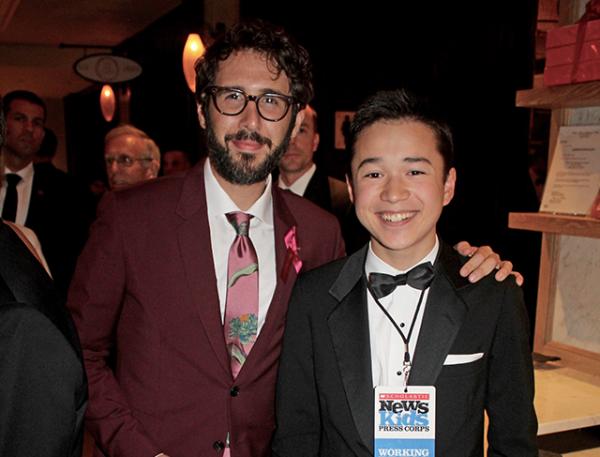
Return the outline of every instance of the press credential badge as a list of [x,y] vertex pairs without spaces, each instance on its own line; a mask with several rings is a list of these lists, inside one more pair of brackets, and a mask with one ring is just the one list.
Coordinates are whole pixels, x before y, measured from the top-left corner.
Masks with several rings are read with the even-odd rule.
[[431,386],[378,386],[375,390],[375,398],[374,421],[375,425],[374,436],[374,457],[435,457],[435,387]]

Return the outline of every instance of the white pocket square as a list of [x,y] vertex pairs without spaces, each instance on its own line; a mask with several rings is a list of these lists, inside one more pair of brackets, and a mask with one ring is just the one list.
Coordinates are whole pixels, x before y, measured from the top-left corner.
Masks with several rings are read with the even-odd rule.
[[453,365],[471,363],[482,358],[484,354],[482,351],[481,353],[465,354],[448,354],[445,360],[444,365]]

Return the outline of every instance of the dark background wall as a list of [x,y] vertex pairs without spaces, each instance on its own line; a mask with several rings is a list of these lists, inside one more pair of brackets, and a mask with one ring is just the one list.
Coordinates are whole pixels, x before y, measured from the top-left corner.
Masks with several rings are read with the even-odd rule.
[[[538,234],[507,229],[509,211],[538,211],[537,199],[527,171],[528,110],[514,108],[516,90],[531,87],[533,74],[535,23],[537,4],[536,0],[509,0],[502,2],[418,2],[402,0],[391,2],[373,0],[351,7],[349,2],[326,2],[331,14],[323,11],[324,2],[312,0],[295,3],[270,0],[241,0],[241,17],[260,17],[284,26],[310,51],[314,65],[316,97],[313,104],[318,111],[322,142],[317,160],[334,174],[342,175],[345,153],[334,149],[334,112],[355,110],[360,101],[377,89],[405,86],[437,98],[446,108],[456,139],[458,186],[455,201],[446,209],[439,229],[449,241],[467,240],[474,244],[490,244],[526,276],[525,296],[533,318],[537,285],[540,238]],[[145,71],[131,84],[131,122],[155,138],[161,149],[184,148],[200,157],[202,148],[193,99],[185,84],[181,68],[181,54],[187,33],[199,30],[202,20],[201,1],[188,1],[141,33],[119,46],[118,52],[139,61]],[[102,171],[102,138],[107,130],[118,123],[118,119],[108,126],[99,116],[97,105],[98,87],[84,93],[72,95],[66,99],[69,158],[75,171],[86,178]]]

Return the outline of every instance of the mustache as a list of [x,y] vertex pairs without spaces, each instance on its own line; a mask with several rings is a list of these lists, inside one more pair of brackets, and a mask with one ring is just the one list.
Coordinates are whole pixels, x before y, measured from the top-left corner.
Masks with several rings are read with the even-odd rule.
[[226,143],[233,140],[239,141],[243,141],[248,140],[256,142],[261,145],[266,145],[270,148],[272,145],[272,141],[268,138],[264,137],[257,132],[250,132],[246,130],[240,130],[234,134],[225,135],[224,139]]

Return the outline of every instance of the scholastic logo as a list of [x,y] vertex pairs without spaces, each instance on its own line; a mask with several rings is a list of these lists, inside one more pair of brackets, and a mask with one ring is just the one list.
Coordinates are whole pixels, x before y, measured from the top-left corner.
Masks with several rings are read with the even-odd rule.
[[426,393],[379,393],[379,400],[423,400],[428,401],[430,398],[430,394]]

